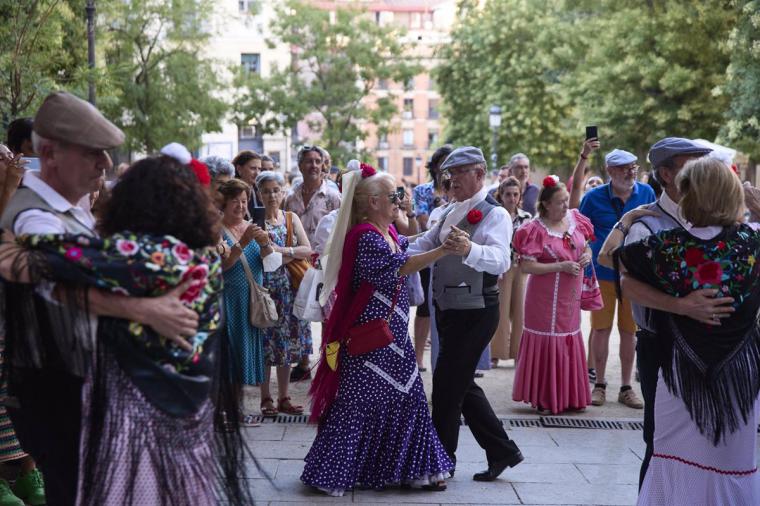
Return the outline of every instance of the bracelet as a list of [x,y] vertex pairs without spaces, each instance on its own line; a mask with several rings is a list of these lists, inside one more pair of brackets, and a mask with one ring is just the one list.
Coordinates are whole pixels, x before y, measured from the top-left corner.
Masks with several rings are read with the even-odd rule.
[[294,257],[294,249],[293,247],[289,247],[289,255],[290,257]]
[[582,160],[587,160],[588,158],[586,155],[585,157],[583,153],[580,153],[580,158],[584,159]]
[[627,235],[629,228],[624,225],[621,221],[619,221],[614,225],[613,230],[617,230],[622,231],[623,235]]

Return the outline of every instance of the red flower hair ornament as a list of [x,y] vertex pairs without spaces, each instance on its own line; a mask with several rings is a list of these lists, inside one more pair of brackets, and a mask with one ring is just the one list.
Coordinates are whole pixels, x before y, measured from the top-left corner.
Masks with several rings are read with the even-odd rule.
[[473,225],[479,223],[483,218],[483,213],[479,210],[475,209],[471,209],[468,213],[466,217],[468,222]]
[[560,181],[558,176],[554,175],[549,175],[544,178],[542,184],[543,187],[546,188],[557,186],[558,182]]
[[375,168],[370,165],[365,163],[361,163],[360,166],[362,177],[363,178],[371,177],[372,176],[376,175],[377,172]]

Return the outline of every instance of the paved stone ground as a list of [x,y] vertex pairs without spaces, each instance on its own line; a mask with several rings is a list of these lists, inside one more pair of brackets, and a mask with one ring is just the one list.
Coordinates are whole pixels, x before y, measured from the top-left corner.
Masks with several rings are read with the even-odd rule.
[[628,430],[541,429],[518,429],[507,431],[519,444],[526,459],[519,466],[508,470],[493,483],[481,483],[471,480],[472,474],[484,468],[484,455],[466,426],[461,432],[456,476],[448,482],[448,489],[444,492],[427,492],[416,490],[387,489],[383,491],[358,490],[339,498],[328,497],[302,484],[299,479],[303,466],[302,460],[309,448],[316,428],[301,424],[264,423],[261,427],[246,429],[249,440],[264,472],[270,476],[271,482],[252,465],[247,472],[257,503],[273,505],[334,504],[352,503],[373,504],[484,504],[577,505],[630,505],[636,502],[638,473],[644,446],[638,431]]

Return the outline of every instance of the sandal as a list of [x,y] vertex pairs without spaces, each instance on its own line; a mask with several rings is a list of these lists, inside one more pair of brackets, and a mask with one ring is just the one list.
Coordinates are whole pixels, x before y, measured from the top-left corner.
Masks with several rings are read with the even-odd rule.
[[293,405],[290,401],[291,397],[286,397],[278,399],[278,410],[282,413],[293,415],[299,415],[303,414],[303,406]]
[[260,404],[262,416],[272,417],[278,415],[278,409],[275,408],[273,399],[271,397],[267,397],[262,399]]
[[440,491],[444,491],[448,488],[445,481],[439,481],[437,482],[432,483],[425,485],[424,484],[421,488],[426,491],[433,491],[435,492]]

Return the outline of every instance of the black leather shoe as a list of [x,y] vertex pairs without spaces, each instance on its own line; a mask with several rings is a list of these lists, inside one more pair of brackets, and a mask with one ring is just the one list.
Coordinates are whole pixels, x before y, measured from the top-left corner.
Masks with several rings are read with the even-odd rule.
[[490,464],[489,465],[487,470],[473,475],[473,480],[478,481],[494,481],[507,467],[514,467],[524,460],[524,458],[520,451],[514,455],[501,461]]

